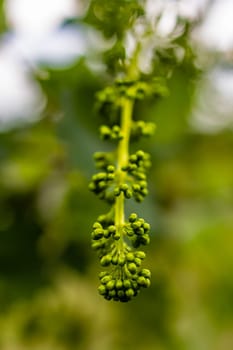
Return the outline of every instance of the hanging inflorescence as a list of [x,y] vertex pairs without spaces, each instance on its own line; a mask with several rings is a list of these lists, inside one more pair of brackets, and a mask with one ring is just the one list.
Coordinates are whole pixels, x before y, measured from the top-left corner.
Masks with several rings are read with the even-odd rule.
[[137,141],[144,136],[152,136],[156,125],[141,120],[133,121],[133,111],[134,103],[137,99],[141,99],[150,94],[162,94],[164,87],[156,81],[150,85],[144,82],[132,81],[117,81],[113,87],[108,87],[98,94],[99,111],[106,117],[107,122],[99,128],[101,139],[115,142],[116,146],[113,152],[98,152],[94,154],[94,159],[99,172],[92,177],[89,187],[100,199],[110,204],[110,211],[104,215],[99,216],[93,226],[92,237],[92,248],[98,252],[100,263],[106,270],[99,273],[100,284],[98,291],[105,299],[126,302],[130,300],[139,293],[140,289],[149,287],[151,276],[150,270],[142,267],[142,263],[146,256],[140,247],[150,243],[150,224],[135,213],[130,214],[128,218],[125,217],[125,201],[132,198],[137,202],[141,202],[148,193],[147,182],[147,172],[151,165],[149,153],[139,150],[131,155],[129,147],[131,140]]

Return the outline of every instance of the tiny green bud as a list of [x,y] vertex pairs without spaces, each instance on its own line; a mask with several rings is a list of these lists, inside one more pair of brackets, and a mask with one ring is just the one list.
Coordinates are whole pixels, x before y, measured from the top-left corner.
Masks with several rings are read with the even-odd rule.
[[102,228],[98,228],[94,230],[93,233],[93,239],[96,239],[97,240],[103,237],[104,233],[103,229]]
[[107,271],[103,271],[99,273],[99,277],[100,279],[109,274],[108,273]]
[[124,192],[128,190],[129,188],[128,184],[125,183],[120,186],[120,190],[122,190]]
[[104,284],[105,284],[112,280],[112,276],[111,275],[107,275],[101,278],[101,283]]
[[132,288],[128,288],[130,289],[127,289],[125,293],[127,297],[131,298],[132,297],[134,296],[134,290]]
[[103,152],[95,152],[93,155],[94,160],[102,160],[106,158],[106,154]]
[[151,278],[151,273],[149,269],[143,269],[140,271],[140,275],[146,277],[147,278]]
[[142,265],[141,264],[142,262],[140,258],[135,258],[134,261],[135,263],[138,267]]
[[140,150],[136,152],[136,154],[139,160],[140,159],[144,159],[145,155],[144,151]]
[[106,293],[106,289],[104,285],[100,285],[98,288],[99,294],[101,295],[105,295]]
[[129,237],[132,237],[134,234],[134,230],[133,232],[132,228],[127,228],[126,233]]
[[113,256],[111,261],[113,265],[117,265],[118,263],[118,257],[115,255]]
[[147,256],[146,255],[143,251],[137,251],[136,253],[135,251],[135,256],[138,258],[143,259]]
[[147,196],[149,192],[147,189],[148,188],[144,188],[141,190],[141,194],[144,196]]
[[130,163],[127,169],[128,172],[134,174],[134,171],[137,169],[137,165],[135,164]]
[[116,232],[113,236],[114,241],[115,240],[119,240],[121,237],[120,233],[118,232]]
[[126,257],[127,261],[133,262],[135,258],[134,254],[132,252],[128,252],[130,253],[127,253]]
[[150,224],[148,223],[144,223],[143,227],[146,233],[147,232],[150,230]]
[[114,173],[109,173],[107,176],[107,180],[110,181],[112,181],[113,180],[115,176]]
[[121,129],[120,129],[119,125],[114,125],[112,129],[113,132],[115,133],[119,133]]
[[135,200],[139,203],[143,201],[144,197],[141,195],[138,194],[134,196]]
[[115,285],[116,289],[121,289],[123,287],[123,283],[122,280],[118,279],[117,281],[116,279],[116,284]]
[[101,189],[101,190],[106,188],[107,186],[107,185],[106,181],[100,181],[98,184],[98,188]]
[[108,232],[111,234],[114,234],[116,231],[116,227],[114,225],[110,225],[108,228]]
[[105,255],[101,258],[100,263],[102,266],[108,266],[111,262],[112,258],[110,254],[106,254],[108,255]]
[[125,289],[127,289],[131,287],[131,283],[129,279],[127,279],[123,281],[123,285]]
[[137,169],[137,165],[135,164],[130,164],[129,169],[131,172],[132,172]]
[[108,230],[104,230],[104,236],[105,238],[109,238],[111,234],[110,233]]
[[145,234],[141,236],[141,243],[145,245],[149,244],[150,242],[150,236],[149,238],[148,234]]
[[146,278],[146,283],[145,287],[150,287],[151,283],[150,279]]
[[109,291],[109,296],[111,297],[115,297],[116,295],[116,291],[114,289]]
[[93,225],[93,229],[102,228],[102,226],[99,222],[95,222]]
[[134,154],[129,157],[130,162],[135,163],[137,162],[137,156]]
[[118,263],[121,267],[122,266],[125,264],[125,256],[121,255],[118,257]]
[[147,182],[144,180],[140,181],[139,185],[140,183],[140,188],[142,189],[147,187]]
[[118,289],[117,294],[119,298],[123,298],[125,296],[125,292],[123,290],[119,290]]
[[120,188],[117,186],[116,188],[115,186],[114,193],[115,196],[119,196],[121,192]]
[[136,221],[138,217],[136,213],[131,213],[133,214],[130,214],[129,218],[129,222],[135,222]]
[[106,285],[106,287],[109,291],[110,290],[114,289],[115,285],[115,280],[113,280],[109,281]]
[[132,283],[132,287],[136,292],[139,288],[137,281],[133,280]]
[[91,249],[97,250],[103,247],[103,243],[101,242],[93,242],[91,246],[93,248]]
[[105,125],[102,125],[100,128],[100,133],[102,138],[104,139],[108,139],[110,137],[111,133],[111,131],[109,127]]
[[137,270],[137,267],[135,263],[129,263],[128,266],[127,265],[129,271],[133,274],[135,274]]
[[136,229],[136,234],[139,235],[143,235],[144,233],[144,229],[141,227],[140,227]]
[[115,167],[112,165],[108,165],[107,168],[107,172],[109,173],[113,173],[115,171]]
[[134,222],[133,222],[131,226],[132,226],[133,229],[138,229],[142,226],[141,225],[140,221],[136,221]]
[[142,172],[137,172],[137,178],[140,180],[146,180],[146,175]]
[[147,285],[146,278],[142,276],[139,276],[137,280],[137,283],[141,286],[146,286]]
[[138,184],[133,184],[132,188],[134,192],[139,192],[140,190],[140,185]]
[[143,120],[139,120],[138,122],[137,120],[137,126],[142,129],[143,128],[145,127],[145,122]]
[[125,197],[128,199],[130,199],[133,195],[132,191],[129,189],[128,189],[123,193],[125,193]]
[[88,187],[90,191],[95,191],[96,190],[96,186],[95,183],[91,182],[92,183],[89,183]]

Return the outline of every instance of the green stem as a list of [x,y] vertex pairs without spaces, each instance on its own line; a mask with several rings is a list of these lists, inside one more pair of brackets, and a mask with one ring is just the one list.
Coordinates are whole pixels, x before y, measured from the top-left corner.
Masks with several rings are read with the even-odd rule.
[[[128,164],[129,152],[129,146],[131,126],[133,108],[134,100],[127,98],[122,98],[121,108],[121,125],[122,139],[119,141],[117,153],[117,170],[118,186],[119,186],[125,183],[126,176],[126,172],[122,171],[122,167],[126,166]],[[122,228],[125,222],[124,203],[125,199],[124,198],[124,193],[120,192],[122,193],[116,198],[115,209],[115,224],[118,231],[121,235],[121,238],[118,244],[122,245],[123,241]]]

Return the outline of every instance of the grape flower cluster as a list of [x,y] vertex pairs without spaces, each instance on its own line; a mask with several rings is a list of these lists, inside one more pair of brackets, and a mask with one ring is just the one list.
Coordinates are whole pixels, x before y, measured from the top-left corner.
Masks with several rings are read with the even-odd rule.
[[92,192],[111,206],[108,213],[99,216],[93,226],[91,235],[92,241],[92,248],[97,251],[101,266],[105,269],[99,273],[100,284],[98,288],[99,294],[108,300],[127,302],[137,295],[141,289],[149,287],[151,283],[151,275],[150,270],[142,267],[146,254],[140,247],[150,244],[150,224],[133,212],[126,218],[124,205],[126,200],[133,199],[137,202],[142,202],[148,193],[147,182],[147,173],[151,163],[149,153],[139,150],[130,155],[129,148],[131,141],[137,141],[140,137],[152,135],[156,125],[141,120],[133,121],[133,105],[135,100],[144,98],[148,93],[148,84],[136,81],[118,81],[113,87],[109,87],[99,93],[98,98],[101,113],[106,115],[107,123],[100,126],[100,137],[104,140],[112,141],[116,146],[113,152],[97,152],[93,155],[99,173],[93,174],[89,187]]

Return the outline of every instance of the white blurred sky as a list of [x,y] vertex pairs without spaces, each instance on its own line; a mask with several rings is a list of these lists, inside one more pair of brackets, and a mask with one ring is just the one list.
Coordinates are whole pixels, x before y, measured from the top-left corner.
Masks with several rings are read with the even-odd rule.
[[28,35],[40,35],[50,31],[57,27],[64,18],[72,16],[79,11],[78,2],[74,0],[6,0],[5,4],[5,9],[7,18],[10,25],[13,29],[19,33],[25,33]]
[[[58,67],[71,62],[79,56],[85,54],[89,48],[82,30],[57,30],[58,26],[65,18],[78,15],[82,16],[85,10],[83,4],[87,5],[89,1],[67,0],[5,0],[5,10],[8,23],[12,32],[0,40],[0,130],[21,118],[26,120],[38,116],[45,103],[40,87],[30,78],[29,72],[32,67],[36,67],[38,62],[45,61]],[[199,41],[208,47],[224,51],[225,50],[233,49],[233,0],[216,0],[196,34]],[[178,1],[166,0],[147,0],[148,17],[152,20],[161,8],[165,8],[160,24],[160,32],[166,35],[174,26],[176,14],[179,13],[188,17],[194,17],[199,13],[203,11],[207,0],[182,0]],[[224,92],[219,82],[221,93],[233,94],[232,90]],[[227,78],[233,82],[232,72]],[[227,84],[231,89],[233,83]],[[215,78],[217,85],[220,80]]]

